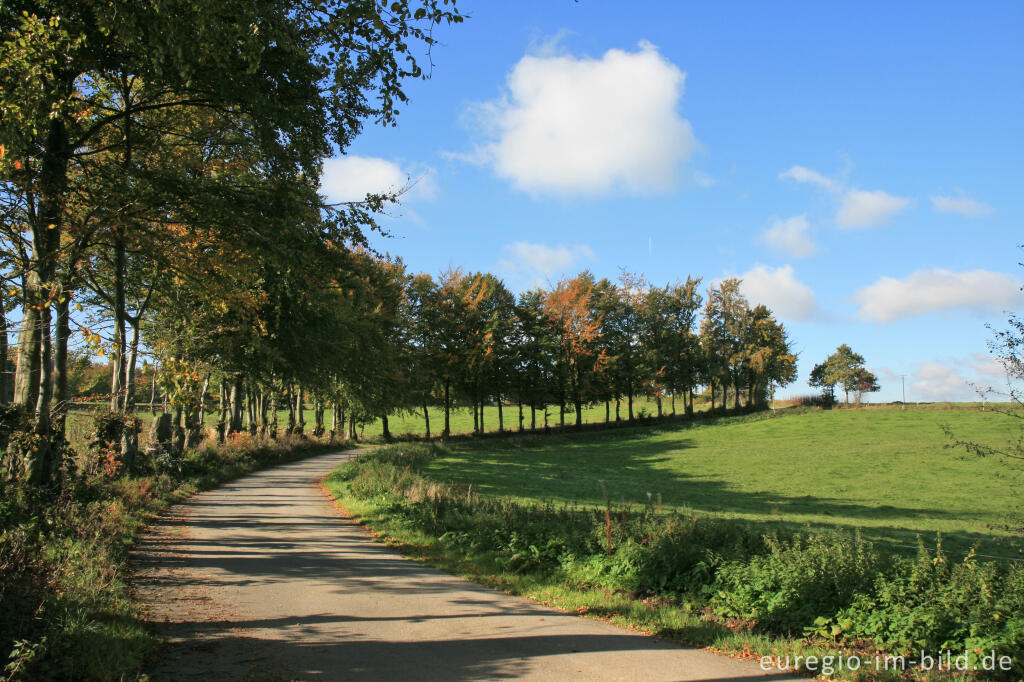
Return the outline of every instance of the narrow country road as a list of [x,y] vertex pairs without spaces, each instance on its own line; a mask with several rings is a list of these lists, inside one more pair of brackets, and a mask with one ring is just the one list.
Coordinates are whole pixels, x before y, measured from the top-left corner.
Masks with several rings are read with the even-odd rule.
[[134,559],[136,589],[157,632],[171,642],[148,672],[154,680],[178,680],[431,679],[444,680],[504,678],[604,680],[763,680],[759,666],[679,646],[591,620],[575,617],[482,587],[423,566],[370,539],[363,528],[340,515],[316,485],[324,475],[351,454],[335,453],[273,468],[197,495],[160,517],[139,540]]

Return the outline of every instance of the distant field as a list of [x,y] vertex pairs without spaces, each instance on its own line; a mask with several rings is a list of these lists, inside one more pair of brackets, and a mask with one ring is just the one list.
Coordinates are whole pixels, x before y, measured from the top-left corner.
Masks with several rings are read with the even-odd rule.
[[614,501],[645,502],[660,495],[666,508],[747,519],[758,523],[862,528],[866,536],[901,551],[913,551],[919,532],[930,547],[940,532],[947,547],[958,552],[981,542],[981,553],[1024,558],[1022,551],[998,528],[1009,510],[1019,507],[1024,468],[992,460],[962,459],[963,455],[946,448],[942,425],[948,425],[962,438],[995,444],[1018,436],[1016,420],[971,405],[967,408],[851,409],[812,412],[737,423],[700,424],[687,428],[632,429],[568,436],[534,437],[456,444],[451,455],[435,460],[424,473],[437,479],[472,485],[477,492],[529,501],[604,505],[601,480]]

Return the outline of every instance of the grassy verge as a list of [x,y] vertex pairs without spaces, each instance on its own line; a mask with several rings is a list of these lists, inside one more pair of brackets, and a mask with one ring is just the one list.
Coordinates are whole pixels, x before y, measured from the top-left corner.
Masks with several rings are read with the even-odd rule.
[[[607,620],[689,644],[756,660],[763,656],[789,658],[792,667],[847,678],[878,679],[930,675],[920,671],[898,674],[879,667],[876,651],[900,654],[966,652],[965,662],[972,668],[984,667],[983,655],[1010,656],[1012,670],[995,673],[1017,679],[1024,670],[1024,569],[995,562],[956,560],[923,548],[913,559],[879,553],[860,535],[837,530],[792,532],[776,529],[767,533],[747,520],[707,517],[660,509],[655,501],[638,507],[607,502],[603,508],[525,503],[478,494],[466,486],[448,486],[418,473],[449,453],[435,446],[403,444],[365,455],[333,472],[324,483],[343,507],[412,557],[473,580],[565,610]],[[851,656],[859,660],[861,671],[849,672]],[[848,663],[845,669],[836,669],[840,658]]]
[[144,628],[125,576],[128,557],[136,532],[156,513],[200,490],[265,467],[342,447],[339,443],[328,444],[289,436],[272,441],[241,436],[218,448],[212,446],[188,453],[182,460],[151,463],[151,471],[136,476],[111,479],[98,475],[85,477],[65,471],[55,487],[43,491],[0,481],[0,642],[7,647],[2,679],[83,679],[114,680],[131,678],[157,642]]

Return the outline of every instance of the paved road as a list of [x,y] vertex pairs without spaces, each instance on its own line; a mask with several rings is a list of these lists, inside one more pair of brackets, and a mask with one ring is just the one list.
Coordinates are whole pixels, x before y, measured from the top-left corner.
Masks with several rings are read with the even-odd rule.
[[371,540],[360,526],[340,516],[316,485],[319,479],[350,454],[337,453],[277,467],[198,495],[168,511],[140,538],[135,557],[135,586],[156,630],[171,642],[149,671],[154,680],[438,679],[443,680],[506,678],[604,680],[762,680],[764,673],[754,664],[690,649],[591,620],[575,617],[482,587],[420,565]]

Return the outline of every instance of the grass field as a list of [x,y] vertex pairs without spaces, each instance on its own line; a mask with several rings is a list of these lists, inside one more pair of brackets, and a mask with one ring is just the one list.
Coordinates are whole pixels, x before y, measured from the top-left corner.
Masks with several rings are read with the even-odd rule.
[[947,425],[961,438],[996,444],[1015,437],[1016,420],[975,407],[966,409],[849,409],[786,415],[775,418],[650,429],[632,429],[567,436],[532,437],[455,444],[450,454],[433,461],[423,473],[435,479],[473,486],[474,491],[526,501],[604,505],[601,480],[613,502],[647,503],[649,492],[669,509],[747,519],[758,523],[863,528],[865,536],[895,549],[913,552],[919,533],[930,547],[941,532],[946,547],[960,553],[979,543],[979,552],[1004,557],[1024,557],[1000,526],[1019,501],[1024,468],[995,460],[968,459],[947,447],[942,425]]
[[[425,423],[421,410],[393,415],[389,419],[390,432],[396,437],[406,435],[421,437],[425,434]],[[73,444],[85,444],[89,439],[89,433],[92,426],[89,411],[83,407],[71,412],[68,425],[69,438]],[[473,414],[471,408],[456,408],[451,411],[450,419],[452,435],[469,434],[473,432]],[[429,412],[432,436],[438,437],[443,429],[444,409],[431,405]],[[489,433],[497,433],[499,428],[498,407],[486,406],[484,412],[485,429]],[[373,439],[382,435],[382,422],[378,419],[359,427],[360,439]],[[604,404],[584,407],[583,418],[585,423],[603,422],[605,418]],[[518,429],[518,408],[513,405],[503,407],[505,430]],[[657,411],[654,401],[636,400],[634,404],[634,414],[655,415]],[[558,406],[549,406],[548,411],[548,422],[552,427],[559,424]],[[143,441],[148,431],[151,413],[147,410],[140,410],[139,415],[143,420]],[[305,415],[307,432],[313,429],[314,414],[309,404]],[[215,411],[206,416],[206,425],[213,428],[219,416]],[[278,412],[278,424],[282,427],[287,423],[288,410],[282,410]],[[524,428],[530,429],[530,410],[524,407]],[[543,411],[537,411],[537,428],[543,428],[544,420]],[[325,426],[330,427],[333,410],[325,410]],[[574,423],[575,416],[574,412],[566,412],[566,424]],[[621,415],[624,420],[627,416],[626,405],[622,403]],[[695,408],[699,411],[708,406],[697,403]],[[681,414],[682,407],[681,401],[676,407]],[[663,408],[669,413],[670,408],[667,402]],[[614,420],[614,403],[610,412]]]

